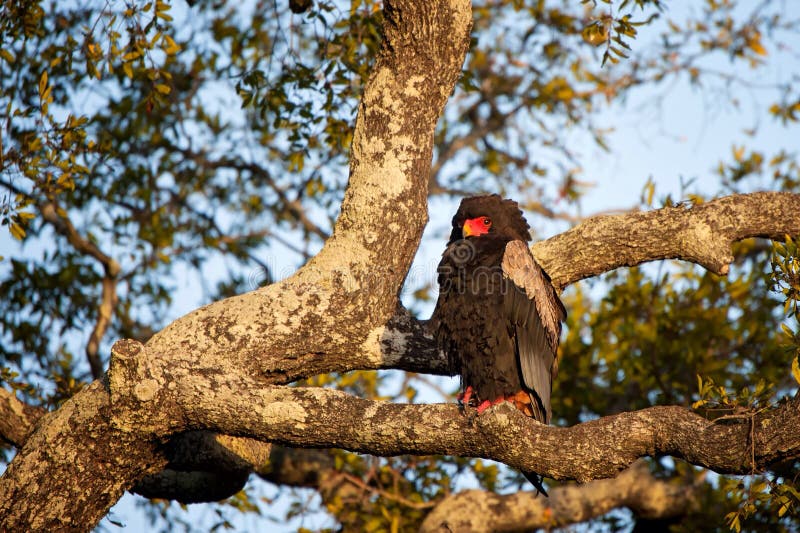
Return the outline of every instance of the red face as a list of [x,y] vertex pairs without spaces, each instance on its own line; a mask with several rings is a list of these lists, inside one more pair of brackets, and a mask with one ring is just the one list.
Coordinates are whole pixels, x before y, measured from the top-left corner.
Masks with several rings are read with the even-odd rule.
[[492,224],[491,218],[483,216],[478,218],[467,219],[464,223],[462,229],[462,234],[463,238],[471,236],[477,236],[487,234]]

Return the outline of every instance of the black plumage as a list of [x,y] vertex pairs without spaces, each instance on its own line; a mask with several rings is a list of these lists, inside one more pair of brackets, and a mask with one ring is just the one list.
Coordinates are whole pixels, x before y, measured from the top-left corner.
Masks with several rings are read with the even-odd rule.
[[473,398],[481,411],[499,401],[508,400],[526,414],[545,424],[551,420],[550,394],[552,381],[557,371],[556,354],[565,310],[547,275],[535,261],[528,248],[529,228],[516,202],[489,195],[464,199],[452,221],[453,230],[438,269],[439,296],[433,319],[439,344],[447,356],[452,373],[460,375],[466,399]]

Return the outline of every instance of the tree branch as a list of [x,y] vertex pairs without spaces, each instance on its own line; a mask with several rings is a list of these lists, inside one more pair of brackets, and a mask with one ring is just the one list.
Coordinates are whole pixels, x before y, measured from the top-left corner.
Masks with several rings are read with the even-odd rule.
[[[159,498],[188,503],[219,501],[236,493],[242,488],[252,472],[257,471],[269,462],[271,444],[254,440],[216,434],[207,431],[187,432],[166,444],[167,466],[160,472],[146,476],[130,490],[148,498]],[[41,418],[47,413],[45,409],[29,405],[17,399],[13,393],[0,388],[0,439],[18,448],[23,446]]]
[[59,214],[59,210],[54,201],[50,201],[37,206],[45,221],[52,225],[56,232],[64,236],[77,252],[95,259],[103,266],[104,274],[102,281],[101,303],[98,307],[98,316],[86,347],[87,359],[90,365],[92,376],[96,379],[102,376],[104,370],[98,351],[100,343],[109,325],[117,300],[117,281],[121,268],[117,261],[104,253],[93,243],[80,235],[68,217],[64,214]]
[[139,433],[121,431],[111,425],[109,397],[104,382],[94,381],[39,422],[0,479],[0,531],[79,531],[91,529],[133,483],[148,473],[160,471],[166,466],[167,460],[159,451],[159,443],[151,437],[144,437]]
[[33,430],[36,423],[42,415],[46,412],[44,409],[28,405],[17,399],[13,392],[0,388],[0,439],[17,447],[21,447],[27,439]]
[[773,409],[733,420],[711,421],[678,406],[656,407],[606,417],[567,428],[543,426],[504,404],[476,417],[471,409],[465,417],[454,404],[405,405],[359,399],[334,389],[265,387],[263,381],[245,376],[222,375],[206,376],[191,375],[191,369],[171,368],[167,371],[151,366],[146,348],[130,340],[116,343],[109,376],[111,389],[115,392],[112,411],[119,424],[135,426],[137,430],[159,435],[200,428],[296,447],[337,448],[383,456],[406,454],[425,455],[441,453],[494,459],[524,471],[533,471],[557,479],[573,479],[581,482],[613,476],[643,456],[670,455],[721,473],[747,474],[800,455],[800,396]]
[[[61,212],[54,199],[45,200],[36,200],[36,206],[45,221],[51,225],[57,233],[65,237],[67,241],[78,253],[95,259],[102,265],[104,273],[101,284],[102,288],[101,299],[98,309],[98,316],[85,350],[93,378],[97,379],[103,375],[103,365],[98,353],[99,345],[108,328],[117,299],[116,285],[121,268],[117,261],[103,252],[90,240],[81,236],[66,213]],[[16,194],[28,197],[28,193],[9,182],[2,180],[0,184]]]
[[680,259],[696,263],[719,275],[726,275],[732,261],[731,246],[733,242],[753,237],[762,237],[781,240],[787,235],[800,235],[800,195],[780,192],[762,192],[749,194],[736,194],[716,199],[699,205],[668,207],[646,212],[592,217],[575,227],[550,239],[533,244],[532,250],[537,260],[551,276],[554,285],[561,288],[577,281],[625,266],[634,266],[645,262],[662,259]]
[[697,486],[678,485],[653,478],[645,462],[639,461],[613,479],[599,480],[580,485],[561,486],[551,489],[549,498],[538,497],[534,492],[519,492],[507,495],[501,495],[478,490],[464,491],[444,499],[426,518],[420,529],[420,533],[467,531],[478,533],[483,532],[498,532],[527,531],[538,529],[549,529],[587,521],[620,507],[627,507],[638,517],[649,519],[662,519],[685,515],[696,501]]
[[167,467],[157,473],[148,475],[137,483],[130,491],[148,498],[157,498],[177,501],[183,503],[197,503],[218,501],[232,496],[243,488],[251,473],[265,467],[270,461],[271,444],[253,440],[217,434],[207,431],[195,431],[182,434],[166,444]]

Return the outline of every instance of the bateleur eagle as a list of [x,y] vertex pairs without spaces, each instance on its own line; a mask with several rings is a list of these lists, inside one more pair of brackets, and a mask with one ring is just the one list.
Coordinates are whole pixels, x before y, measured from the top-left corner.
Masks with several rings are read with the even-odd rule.
[[[526,415],[546,424],[551,420],[551,385],[557,371],[556,356],[565,310],[548,276],[535,261],[528,248],[529,226],[516,202],[493,195],[465,198],[452,220],[452,232],[438,269],[439,298],[432,318],[440,348],[446,353],[452,374],[459,374],[464,392],[461,398],[464,403],[477,405],[479,413],[495,403],[510,401]],[[532,473],[523,473],[542,493],[541,478]]]

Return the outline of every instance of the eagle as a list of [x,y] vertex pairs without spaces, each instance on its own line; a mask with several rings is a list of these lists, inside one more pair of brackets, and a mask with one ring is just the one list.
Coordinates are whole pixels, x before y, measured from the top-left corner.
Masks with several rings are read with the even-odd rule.
[[[479,414],[493,405],[507,400],[526,415],[546,425],[551,421],[551,387],[558,368],[556,355],[566,311],[548,276],[533,258],[527,244],[530,239],[529,226],[516,202],[495,194],[464,198],[452,220],[452,232],[438,268],[439,297],[432,318],[439,347],[447,356],[451,374],[460,375],[463,392],[458,398],[464,404],[476,406]],[[539,491],[546,495],[538,474],[523,472]]]

